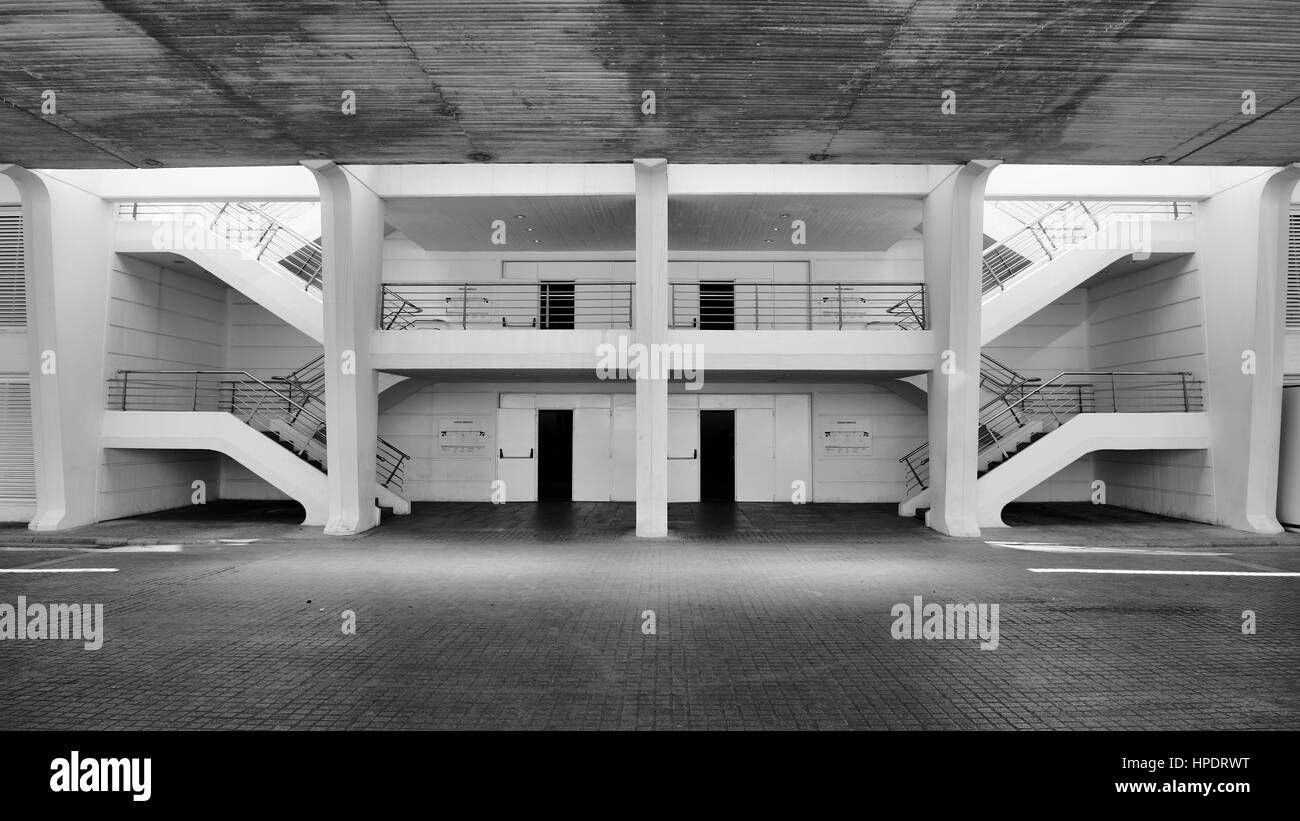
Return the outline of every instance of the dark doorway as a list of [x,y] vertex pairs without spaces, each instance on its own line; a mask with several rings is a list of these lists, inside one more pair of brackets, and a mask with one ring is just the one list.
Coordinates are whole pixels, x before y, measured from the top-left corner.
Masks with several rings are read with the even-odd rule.
[[699,286],[700,300],[700,329],[735,330],[735,285],[730,282],[701,282]]
[[573,410],[538,410],[538,501],[572,501]]
[[575,325],[575,284],[571,282],[543,282],[541,286],[541,329],[573,329]]
[[735,412],[731,410],[702,410],[700,414],[700,480],[701,502],[735,502]]

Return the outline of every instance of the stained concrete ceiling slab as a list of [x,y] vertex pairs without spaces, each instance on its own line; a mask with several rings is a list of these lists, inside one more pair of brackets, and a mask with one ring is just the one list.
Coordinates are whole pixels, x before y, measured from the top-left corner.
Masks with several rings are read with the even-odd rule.
[[[826,0],[811,2],[748,0],[604,0],[468,2],[276,0],[6,0],[0,8],[0,159],[38,168],[279,165],[320,156],[353,163],[534,162],[623,162],[634,157],[664,157],[677,162],[945,163],[983,157],[1023,163],[1279,164],[1300,158],[1300,4],[1289,0]],[[345,91],[355,92],[356,114],[342,113]],[[943,93],[955,93],[956,112],[942,113]],[[644,91],[657,95],[654,114],[642,111]],[[1242,113],[1245,91],[1253,92],[1254,110]]]

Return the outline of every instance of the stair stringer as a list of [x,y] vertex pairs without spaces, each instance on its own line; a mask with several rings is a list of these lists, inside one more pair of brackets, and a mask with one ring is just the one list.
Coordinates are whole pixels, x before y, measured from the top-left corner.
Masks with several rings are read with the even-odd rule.
[[1210,431],[1208,415],[1204,413],[1088,413],[1075,416],[1003,464],[990,471],[977,481],[978,527],[1006,527],[1001,514],[1005,506],[1086,454],[1101,450],[1176,450],[1209,449]]
[[202,247],[183,247],[191,243],[182,242],[178,248],[175,240],[180,232],[156,229],[150,222],[121,220],[117,223],[115,249],[118,254],[167,253],[188,259],[317,342],[323,344],[324,311],[322,301],[304,288],[303,282],[287,272],[280,274],[261,262],[251,258],[239,248],[213,232],[204,232]]
[[[1132,247],[1093,248],[1085,241],[1043,265],[1017,275],[1004,289],[995,288],[983,296],[981,312],[981,345],[985,345],[1007,332],[1069,291],[1080,286],[1109,265],[1135,253]],[[1195,249],[1195,220],[1155,221],[1144,224],[1150,230],[1148,247],[1140,250],[1149,253],[1192,253]]]
[[298,502],[306,509],[303,526],[324,526],[328,517],[328,485],[326,475],[269,438],[230,414],[218,412],[124,411],[105,411],[101,431],[101,446],[107,448],[197,450],[209,450],[225,454]]

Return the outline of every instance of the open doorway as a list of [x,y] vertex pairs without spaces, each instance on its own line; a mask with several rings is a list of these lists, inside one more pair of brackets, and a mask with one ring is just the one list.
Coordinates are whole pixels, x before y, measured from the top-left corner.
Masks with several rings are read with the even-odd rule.
[[538,411],[538,501],[572,501],[573,423],[573,410],[544,409]]
[[735,502],[735,410],[701,410],[700,415],[700,496],[701,502]]
[[701,282],[699,286],[700,302],[700,312],[699,329],[735,330],[735,285],[730,282]]

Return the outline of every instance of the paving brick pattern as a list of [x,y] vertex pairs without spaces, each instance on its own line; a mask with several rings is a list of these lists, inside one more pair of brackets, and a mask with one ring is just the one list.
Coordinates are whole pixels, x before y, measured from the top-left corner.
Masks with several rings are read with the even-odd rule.
[[[292,523],[268,522],[261,529],[277,540],[246,545],[188,544],[176,553],[105,552],[62,548],[0,551],[0,567],[117,567],[118,573],[0,575],[0,602],[103,602],[107,637],[101,651],[86,651],[76,642],[0,641],[0,729],[1300,729],[1300,578],[1030,574],[1028,567],[1300,570],[1300,536],[1257,538],[1118,511],[1021,510],[1026,526],[971,540],[944,538],[879,508],[747,506],[728,512],[673,508],[677,524],[714,516],[663,541],[630,538],[626,507],[609,505],[555,512],[536,506],[427,506],[362,538],[331,540],[298,533]],[[998,603],[1001,646],[982,652],[975,640],[894,640],[891,607],[920,595],[928,603]],[[1102,546],[1178,544],[1191,547],[1194,556],[1027,552],[986,544],[1013,535],[1018,540]],[[114,531],[193,541],[214,527],[199,518],[117,524]],[[1242,635],[1241,613],[1257,612],[1258,634]],[[342,611],[356,611],[358,634],[342,634]],[[655,611],[657,635],[643,634],[641,613]]]

